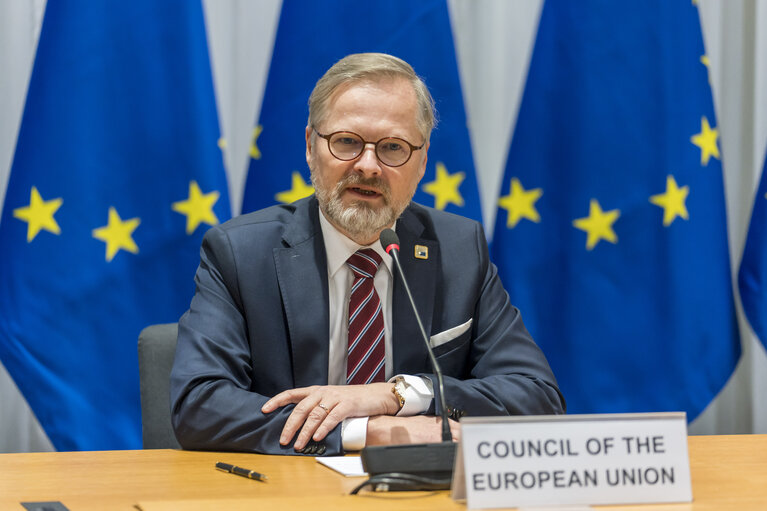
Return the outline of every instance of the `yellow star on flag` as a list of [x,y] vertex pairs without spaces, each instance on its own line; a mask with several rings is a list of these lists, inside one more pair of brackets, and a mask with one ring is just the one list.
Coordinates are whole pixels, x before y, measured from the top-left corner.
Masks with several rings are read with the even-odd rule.
[[614,231],[612,225],[620,217],[620,212],[618,209],[604,212],[596,199],[591,199],[590,204],[589,217],[580,218],[573,221],[573,226],[588,233],[586,246],[587,250],[592,250],[597,243],[602,239],[615,244],[618,240],[617,236]]
[[654,195],[649,198],[650,202],[664,209],[663,225],[667,227],[672,223],[674,219],[678,216],[686,220],[689,218],[688,211],[685,204],[686,199],[689,193],[689,186],[685,186],[679,188],[673,176],[667,176],[666,189],[666,193]]
[[23,221],[27,222],[27,239],[28,243],[32,241],[41,230],[44,229],[56,235],[60,235],[60,228],[54,217],[55,212],[59,209],[63,202],[63,198],[58,198],[47,201],[43,200],[37,189],[33,185],[30,195],[30,202],[28,206],[17,208],[13,210],[13,216]]
[[140,218],[135,218],[122,221],[115,208],[110,206],[109,210],[107,226],[93,229],[92,236],[106,243],[106,261],[110,262],[120,249],[136,254],[140,251],[132,237],[133,231],[137,228],[140,223]]
[[514,228],[521,219],[525,218],[537,223],[540,222],[540,216],[535,207],[535,202],[542,196],[543,192],[541,188],[525,190],[518,179],[515,176],[511,181],[509,195],[504,196],[499,199],[498,204],[501,208],[508,212],[506,227],[509,228]]
[[439,210],[444,210],[449,202],[460,207],[464,206],[464,201],[458,189],[466,176],[464,172],[457,172],[453,174],[449,174],[443,162],[436,163],[436,176],[435,180],[425,184],[421,187],[423,191],[435,197],[435,208]]
[[701,119],[701,132],[691,137],[690,141],[701,149],[701,165],[707,166],[711,155],[720,160],[720,154],[717,142],[718,136],[718,129],[712,129],[706,117],[704,115]]
[[293,171],[292,174],[291,185],[291,189],[277,193],[275,198],[278,202],[288,204],[308,196],[314,193],[314,188],[305,182],[301,174],[297,171]]
[[250,148],[249,153],[252,159],[261,159],[261,154],[260,150],[257,145],[257,140],[261,133],[263,129],[262,125],[258,125],[253,128]]
[[206,194],[202,193],[196,181],[191,181],[189,185],[189,196],[187,200],[172,203],[172,210],[187,216],[186,228],[186,233],[191,234],[203,222],[209,225],[217,225],[219,222],[213,210],[213,207],[221,195],[217,190]]

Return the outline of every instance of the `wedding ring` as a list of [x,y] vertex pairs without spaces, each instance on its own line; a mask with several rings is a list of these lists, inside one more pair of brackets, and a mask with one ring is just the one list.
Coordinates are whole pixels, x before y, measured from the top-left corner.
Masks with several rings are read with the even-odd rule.
[[321,403],[317,405],[327,413],[325,414],[329,413],[330,409],[325,405]]

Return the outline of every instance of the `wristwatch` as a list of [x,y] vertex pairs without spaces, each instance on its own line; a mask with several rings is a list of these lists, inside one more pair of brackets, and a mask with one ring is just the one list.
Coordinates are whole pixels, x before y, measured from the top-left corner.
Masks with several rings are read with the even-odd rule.
[[397,397],[399,405],[399,409],[401,410],[405,404],[405,400],[404,395],[407,385],[402,377],[396,377],[394,385],[392,388],[392,393]]

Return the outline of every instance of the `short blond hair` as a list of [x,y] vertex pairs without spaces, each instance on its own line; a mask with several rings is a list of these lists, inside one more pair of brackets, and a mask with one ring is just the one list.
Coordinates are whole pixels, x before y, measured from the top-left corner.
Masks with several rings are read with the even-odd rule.
[[309,112],[308,125],[314,129],[326,118],[328,103],[332,95],[340,86],[352,83],[383,78],[404,78],[412,84],[416,97],[417,103],[416,124],[425,141],[429,140],[430,134],[436,123],[436,111],[434,101],[425,83],[407,62],[391,55],[380,53],[360,53],[346,56],[334,64],[317,82],[309,98]]

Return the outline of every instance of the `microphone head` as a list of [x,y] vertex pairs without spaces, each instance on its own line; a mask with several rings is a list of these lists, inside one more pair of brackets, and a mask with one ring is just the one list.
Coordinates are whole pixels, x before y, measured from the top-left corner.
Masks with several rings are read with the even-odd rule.
[[399,251],[399,239],[396,233],[391,229],[384,229],[380,235],[380,241],[383,248],[388,254],[392,249],[398,251]]

